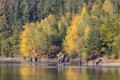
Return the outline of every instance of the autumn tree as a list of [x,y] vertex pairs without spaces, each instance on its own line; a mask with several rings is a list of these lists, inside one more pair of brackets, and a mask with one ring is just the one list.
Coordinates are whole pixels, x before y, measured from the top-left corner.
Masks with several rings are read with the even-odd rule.
[[71,23],[72,17],[73,16],[69,13],[64,14],[66,15],[61,15],[60,19],[57,23],[58,29],[58,40],[59,46],[63,47],[62,46],[63,40],[65,39],[66,33],[67,30]]
[[29,28],[27,24],[24,26],[24,30],[22,34],[21,35],[21,42],[20,46],[21,52],[24,56],[29,56],[30,55],[29,52],[27,44],[28,38],[27,39],[27,34],[29,34]]
[[70,26],[71,27],[68,27],[67,31],[67,35],[66,36],[63,44],[64,48],[64,49],[67,53],[71,54],[75,55],[73,54],[78,54],[83,53],[84,46],[82,45],[84,45],[84,41],[85,37],[87,37],[88,32],[86,32],[90,30],[88,30],[89,28],[89,24],[88,26],[89,22],[89,17],[87,13],[86,7],[83,7],[81,14],[75,15],[75,17],[73,17],[72,22]]
[[58,42],[57,44],[57,29],[56,20],[54,15],[49,15],[49,16],[40,22],[26,24],[24,27],[24,30],[22,34],[21,35],[21,40],[22,38],[21,43],[21,51],[24,55],[25,56],[34,55],[38,53],[38,54],[42,52],[43,51],[48,51],[50,47],[50,46],[54,45],[52,46],[57,46]]

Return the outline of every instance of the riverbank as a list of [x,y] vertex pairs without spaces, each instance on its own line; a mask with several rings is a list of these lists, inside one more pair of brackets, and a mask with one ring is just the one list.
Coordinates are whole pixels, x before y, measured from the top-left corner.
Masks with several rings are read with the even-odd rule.
[[110,59],[107,57],[103,57],[101,58],[97,58],[99,59],[92,60],[87,63],[86,62],[86,66],[120,66],[120,59]]
[[[92,60],[86,63],[84,59],[82,63],[81,62],[82,65],[81,66],[116,66],[120,66],[120,59],[110,59],[106,57],[101,57],[103,58],[97,58],[99,59]],[[19,57],[14,57],[16,58],[0,58],[0,62],[4,63],[5,62],[17,63],[18,62],[28,62],[24,59]],[[58,63],[60,62],[56,60],[58,59],[40,59],[43,61],[40,61],[37,63],[42,62],[52,63],[53,62]],[[71,65],[73,65],[80,66],[80,61],[79,63],[79,61],[72,61],[68,62],[65,62]],[[61,61],[61,63],[62,63],[62,62]]]
[[7,58],[4,57],[0,58],[0,62],[10,62],[14,63],[19,62],[23,62],[23,59],[19,57],[9,58],[11,57]]

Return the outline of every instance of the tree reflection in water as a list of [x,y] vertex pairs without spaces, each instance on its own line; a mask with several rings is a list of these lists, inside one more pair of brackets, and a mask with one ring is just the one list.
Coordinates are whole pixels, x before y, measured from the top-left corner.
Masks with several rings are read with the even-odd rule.
[[26,64],[27,63],[24,63],[20,64],[1,64],[0,67],[0,80],[113,80],[117,79],[115,80],[120,80],[120,69],[118,68],[99,68],[101,67],[95,68],[87,68],[81,67],[83,68],[77,67],[71,67],[57,66],[57,64],[36,64],[32,63]]

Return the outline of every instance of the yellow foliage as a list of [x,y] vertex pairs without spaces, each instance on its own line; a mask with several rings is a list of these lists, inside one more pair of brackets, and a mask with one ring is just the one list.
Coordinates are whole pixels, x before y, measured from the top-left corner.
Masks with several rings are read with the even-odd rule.
[[81,14],[82,16],[86,16],[87,14],[87,10],[85,5],[82,9]]
[[50,35],[52,35],[57,34],[57,33],[53,27],[56,27],[54,26],[56,22],[55,16],[50,14],[48,17],[41,21],[39,28],[40,27],[41,27],[45,33],[45,34]]
[[64,44],[63,43],[65,51],[67,51],[69,53],[73,52],[74,49],[76,44],[75,43],[79,37],[77,34],[77,24],[80,24],[78,23],[79,21],[79,16],[77,15],[73,18],[72,25],[68,28],[67,32],[67,36],[66,36]]
[[21,44],[20,45],[21,53],[23,53],[23,55],[27,57],[28,56],[29,56],[28,48],[27,44],[26,46],[28,40],[27,35],[28,33],[29,35],[29,28],[27,23],[24,27],[24,30],[22,34],[21,35]]
[[87,24],[88,20],[87,17],[88,19],[86,7],[83,7],[81,14],[78,14],[73,17],[72,22],[70,27],[68,27],[67,32],[67,36],[66,36],[63,44],[64,48],[65,51],[70,54],[75,52],[76,53],[81,53],[83,49],[83,45],[85,37],[87,37],[88,33],[90,30],[89,26],[88,28],[88,22]]
[[40,53],[42,51],[46,50],[49,46],[51,43],[50,41],[52,40],[50,39],[54,40],[51,38],[53,35],[57,35],[57,32],[55,24],[56,24],[56,20],[54,15],[49,15],[48,17],[44,19],[40,22],[26,24],[23,26],[24,30],[21,35],[21,45],[20,43],[21,53],[24,54],[22,55],[26,57],[29,56],[34,56],[37,54],[35,53]]
[[87,26],[85,30],[85,35],[84,33],[85,38],[87,38],[90,31],[91,30],[89,26]]

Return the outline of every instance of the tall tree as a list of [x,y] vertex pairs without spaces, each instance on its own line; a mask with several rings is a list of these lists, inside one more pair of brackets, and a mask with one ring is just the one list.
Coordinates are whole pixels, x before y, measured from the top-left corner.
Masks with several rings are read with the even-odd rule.
[[89,18],[86,7],[83,7],[82,12],[81,10],[81,14],[79,14],[74,17],[73,16],[72,23],[70,26],[71,27],[68,27],[67,31],[67,35],[66,36],[63,44],[64,48],[65,51],[70,54],[76,54],[83,53],[84,42],[85,36],[86,36],[88,32],[85,30],[90,28],[88,28],[89,26],[88,27],[89,22]]
[[106,48],[107,54],[109,55],[117,53],[116,51],[115,53],[115,48],[116,50],[115,45],[116,47],[119,45],[115,44],[117,45],[114,44],[119,40],[118,36],[119,38],[119,30],[120,32],[119,28],[120,30],[119,25],[120,25],[119,22],[119,18],[115,19],[117,18],[112,19],[114,18],[108,20],[100,27],[100,31],[102,43],[103,47]]
[[11,46],[10,46],[8,38],[11,36],[11,30],[8,26],[7,24],[5,15],[1,16],[0,17],[0,54],[7,57],[9,56],[9,50]]

